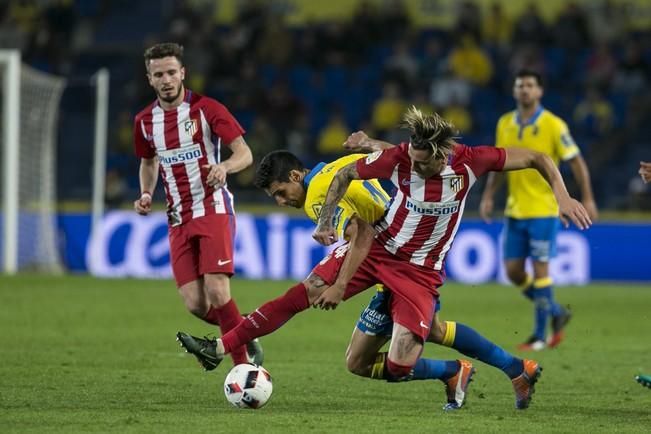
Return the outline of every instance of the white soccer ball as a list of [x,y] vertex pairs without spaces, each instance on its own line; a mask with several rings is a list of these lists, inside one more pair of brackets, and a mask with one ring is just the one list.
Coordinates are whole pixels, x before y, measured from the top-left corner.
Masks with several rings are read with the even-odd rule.
[[227,399],[230,403],[239,408],[258,409],[264,406],[270,398],[273,388],[271,376],[265,368],[251,364],[240,364],[232,368],[228,374],[224,383],[224,392]]

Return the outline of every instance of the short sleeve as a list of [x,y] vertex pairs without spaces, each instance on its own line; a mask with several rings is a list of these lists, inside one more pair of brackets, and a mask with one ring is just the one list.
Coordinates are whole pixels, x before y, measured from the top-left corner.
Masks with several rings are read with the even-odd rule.
[[466,147],[468,154],[469,164],[475,176],[479,177],[490,171],[501,171],[504,166],[506,158],[506,150],[504,149],[490,146],[477,146],[475,147]]
[[398,163],[400,155],[403,151],[403,146],[401,145],[387,150],[379,151],[372,153],[356,161],[356,169],[361,179],[372,179],[376,178],[385,179],[389,179],[393,173],[395,167]]
[[556,152],[562,161],[566,161],[580,154],[580,149],[579,149],[570,133],[568,126],[564,121],[557,119],[555,131],[553,139]]
[[238,137],[243,135],[245,131],[225,106],[213,99],[204,97],[207,102],[204,107],[206,111],[205,115],[207,120],[210,125],[212,133],[221,138],[223,144],[228,145]]
[[134,122],[133,131],[135,153],[137,157],[149,159],[153,158],[156,154],[155,150],[148,141],[145,136],[145,132],[143,124],[143,121],[136,118]]

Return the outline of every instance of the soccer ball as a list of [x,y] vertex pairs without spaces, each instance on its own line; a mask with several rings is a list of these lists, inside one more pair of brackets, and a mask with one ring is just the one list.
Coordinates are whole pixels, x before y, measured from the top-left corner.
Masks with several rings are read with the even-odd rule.
[[232,405],[239,408],[258,409],[264,406],[270,398],[273,388],[271,376],[265,368],[251,364],[240,364],[232,368],[228,374],[224,383],[224,392],[227,399]]

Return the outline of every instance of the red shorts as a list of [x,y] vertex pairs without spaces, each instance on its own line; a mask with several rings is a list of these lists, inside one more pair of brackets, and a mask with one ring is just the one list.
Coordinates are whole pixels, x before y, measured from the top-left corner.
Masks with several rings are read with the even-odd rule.
[[233,248],[235,232],[235,216],[231,214],[212,214],[200,217],[178,226],[169,227],[169,235],[171,262],[173,272],[178,287],[198,279],[202,275],[210,273],[226,274],[232,276],[234,272],[233,255]]
[[[402,325],[424,340],[429,336],[434,313],[439,294],[436,288],[443,284],[443,276],[439,272],[406,262],[397,258],[390,253],[378,242],[374,240],[369,253],[354,275],[346,289],[344,300],[353,296],[378,283],[385,285],[392,293],[391,312],[394,322]],[[322,278],[327,285],[334,284],[348,248],[347,243],[334,250],[315,267],[312,272]]]

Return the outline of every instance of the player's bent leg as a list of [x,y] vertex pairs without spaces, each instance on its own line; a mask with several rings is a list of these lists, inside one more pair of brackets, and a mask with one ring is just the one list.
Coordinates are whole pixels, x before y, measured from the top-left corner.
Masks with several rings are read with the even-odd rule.
[[225,355],[255,339],[270,333],[279,328],[298,312],[305,310],[309,307],[305,283],[299,283],[290,289],[283,295],[261,306],[242,320],[239,324],[219,339],[201,339],[182,332],[177,333],[177,337],[183,347],[198,358],[206,369],[206,363],[213,369],[220,364]]
[[[231,297],[230,284],[230,275],[222,273],[208,273],[203,276],[204,280],[204,285],[203,289],[208,299],[213,306],[222,335],[233,329],[243,321],[243,319],[235,302]],[[235,365],[247,363],[249,359],[246,346],[244,345],[233,349],[230,354],[234,364]],[[258,355],[257,358],[261,359],[263,355]]]
[[411,374],[411,370],[414,366],[422,353],[423,346],[422,339],[402,324],[394,323],[392,336],[387,359],[387,371],[394,381],[400,381]]
[[205,318],[210,306],[210,304],[203,290],[203,277],[183,284],[178,287],[178,292],[182,299],[187,310],[195,316],[201,319]]
[[461,408],[465,402],[467,388],[475,371],[471,362],[464,360],[443,361],[420,358],[422,350],[422,343],[421,338],[402,325],[397,323],[394,326],[394,331],[386,363],[386,370],[387,380],[391,382],[428,379],[439,379],[444,382],[446,389],[447,402],[443,408],[447,410],[453,410]]
[[454,349],[469,357],[477,359],[502,371],[511,379],[515,378],[521,374],[523,370],[523,360],[516,357],[484,337],[475,330],[467,325],[451,321],[445,321],[445,337],[439,342],[443,345]]
[[379,353],[380,348],[390,339],[393,329],[393,320],[390,314],[390,308],[391,292],[378,285],[378,290],[371,299],[368,305],[361,313],[354,330],[348,347],[346,351],[346,362],[348,370],[354,374],[375,379],[385,379],[385,369],[386,353]]
[[271,333],[279,328],[296,314],[305,310],[310,306],[310,300],[315,300],[318,296],[327,286],[318,276],[311,274],[307,279],[291,288],[283,295],[262,305],[249,314],[240,324],[217,340],[217,354],[229,353],[234,349],[254,339]]
[[[356,327],[353,332],[351,339],[346,351],[346,366],[349,372],[359,376],[370,378],[376,378],[380,379],[384,378],[384,354],[380,355],[379,351],[388,340],[387,336],[379,335],[369,335],[363,332]],[[382,363],[381,368],[375,368],[377,363]],[[378,362],[378,355],[383,359]]]
[[208,273],[203,276],[203,283],[204,281],[203,289],[206,295],[206,297],[213,306],[222,307],[231,301],[230,280],[230,276],[222,273]]

